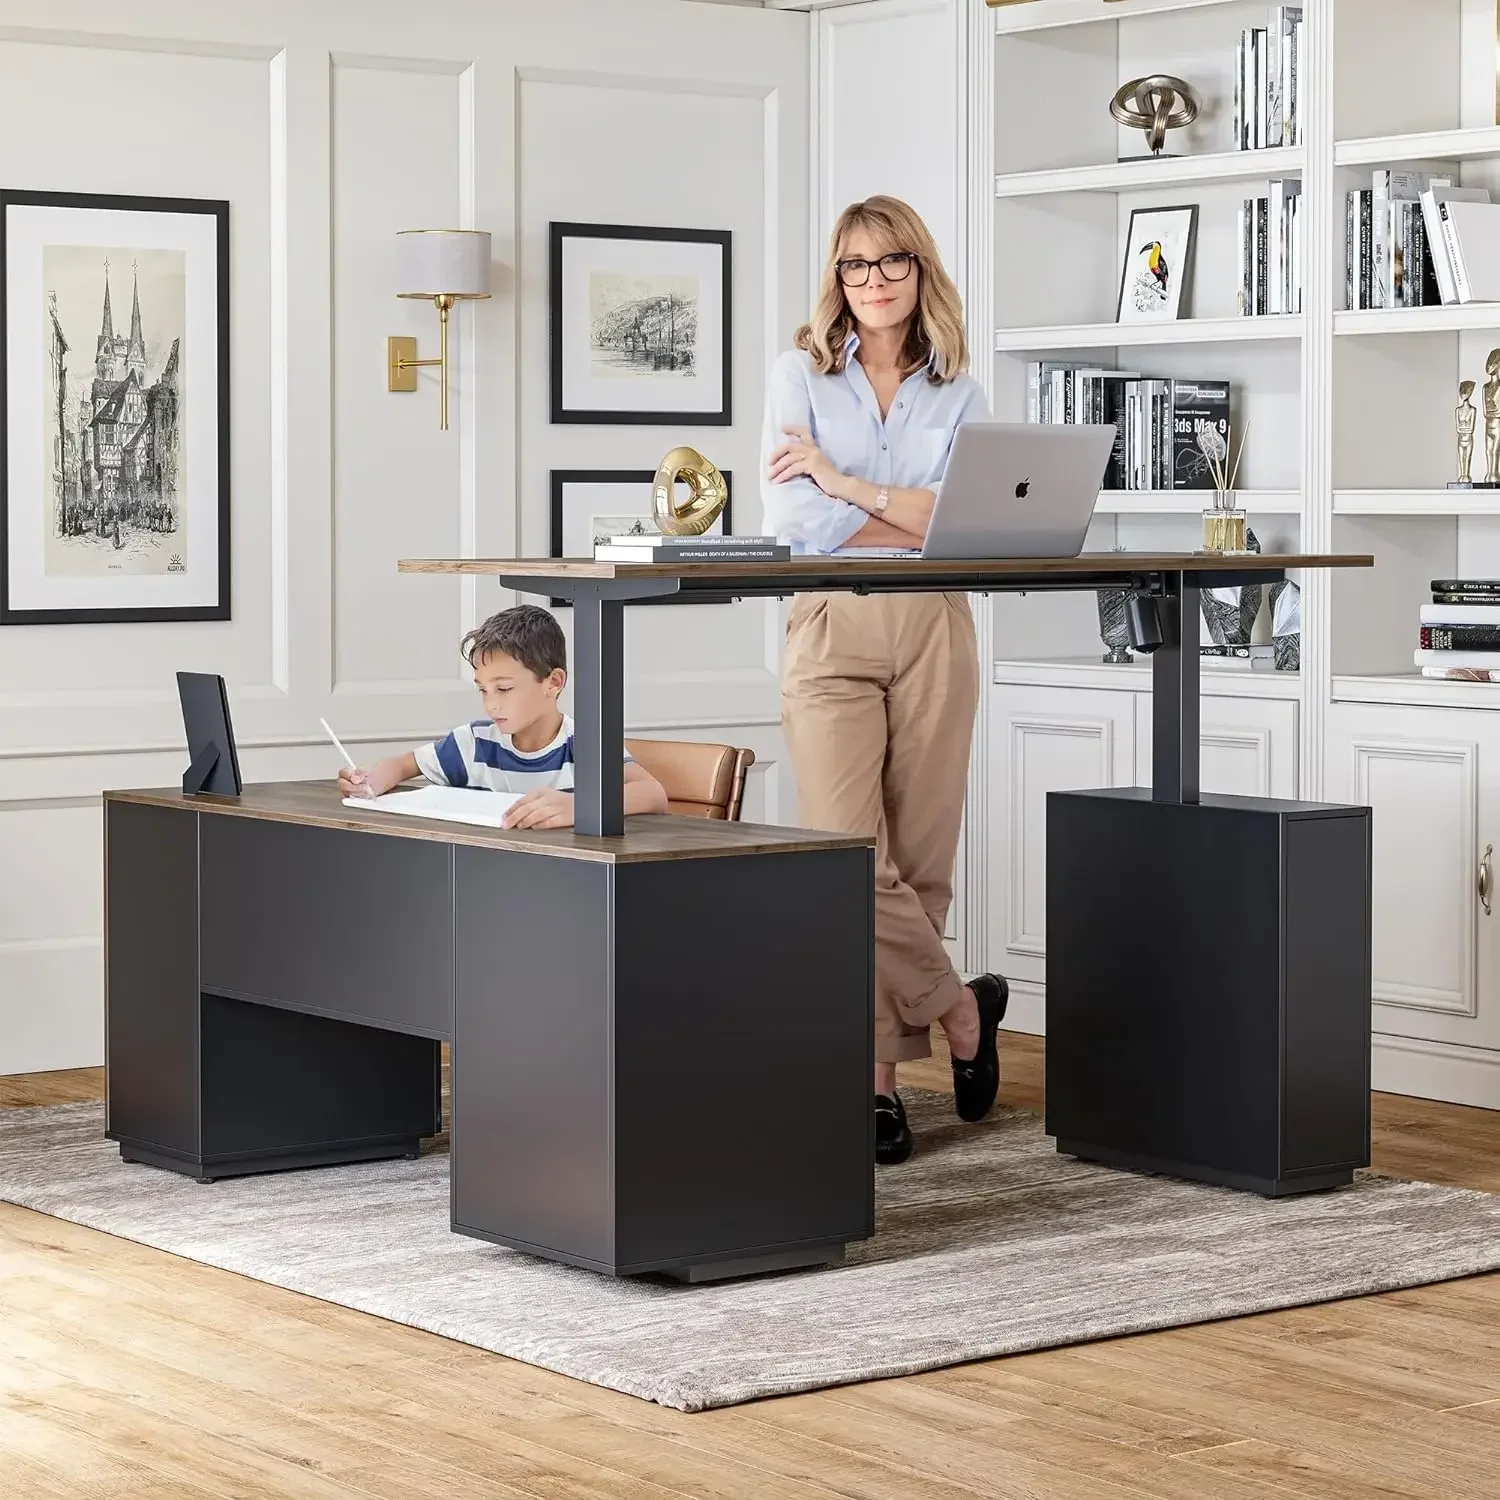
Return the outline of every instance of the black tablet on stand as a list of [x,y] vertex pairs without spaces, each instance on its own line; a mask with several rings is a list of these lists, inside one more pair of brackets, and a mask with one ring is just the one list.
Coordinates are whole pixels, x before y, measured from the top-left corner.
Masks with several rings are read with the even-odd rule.
[[241,795],[242,783],[230,718],[226,687],[221,675],[179,672],[177,679],[191,764],[181,780],[184,794],[206,793],[232,797]]

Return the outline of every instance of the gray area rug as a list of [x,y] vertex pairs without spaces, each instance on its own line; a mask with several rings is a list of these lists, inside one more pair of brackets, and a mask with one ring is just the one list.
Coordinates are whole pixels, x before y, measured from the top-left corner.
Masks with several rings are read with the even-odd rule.
[[905,1166],[878,1172],[878,1233],[841,1268],[702,1287],[612,1280],[484,1244],[449,1232],[447,1155],[442,1147],[416,1161],[318,1169],[199,1185],[175,1174],[121,1163],[97,1103],[0,1112],[0,1198],[172,1253],[687,1411],[1050,1347],[1428,1283],[1500,1268],[1500,1196],[1368,1176],[1343,1191],[1278,1201],[1091,1167],[1057,1155],[1034,1115],[1000,1111],[984,1127],[959,1126],[945,1097],[904,1090],[920,1150]]

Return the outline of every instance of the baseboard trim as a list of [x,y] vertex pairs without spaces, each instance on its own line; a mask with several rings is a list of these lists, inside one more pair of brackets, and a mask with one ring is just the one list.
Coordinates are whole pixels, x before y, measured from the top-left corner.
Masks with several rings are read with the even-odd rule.
[[1372,1087],[1375,1091],[1435,1100],[1500,1111],[1500,1052],[1416,1039],[1377,1034],[1372,1038]]

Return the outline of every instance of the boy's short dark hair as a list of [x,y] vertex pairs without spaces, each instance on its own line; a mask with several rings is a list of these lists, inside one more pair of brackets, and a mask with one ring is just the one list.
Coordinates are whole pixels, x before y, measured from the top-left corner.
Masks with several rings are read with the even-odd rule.
[[522,664],[540,681],[557,668],[566,669],[566,641],[559,624],[551,613],[536,605],[520,605],[497,613],[464,637],[460,649],[466,661],[473,665],[477,660],[493,652],[504,653]]

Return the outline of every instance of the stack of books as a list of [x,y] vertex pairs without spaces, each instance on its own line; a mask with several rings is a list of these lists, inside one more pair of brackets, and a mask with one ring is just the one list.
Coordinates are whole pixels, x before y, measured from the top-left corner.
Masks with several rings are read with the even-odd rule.
[[1476,681],[1500,681],[1500,580],[1466,579],[1441,579],[1432,581],[1432,603],[1422,606],[1420,617],[1420,643],[1413,659],[1424,677]]
[[1230,415],[1230,386],[1226,380],[1157,378],[1134,372],[1047,361],[1028,363],[1028,421],[1033,423],[1115,425],[1116,439],[1102,487],[1106,491],[1214,490],[1213,459],[1227,456]]
[[1252,150],[1303,144],[1299,77],[1301,69],[1303,14],[1302,6],[1279,5],[1272,8],[1268,27],[1243,30],[1237,51],[1234,98],[1234,136],[1238,149]]
[[712,535],[690,536],[645,535],[619,538],[595,544],[594,560],[625,563],[671,564],[693,562],[759,562],[788,560],[791,555],[790,548],[772,536],[738,536]]
[[1291,315],[1302,311],[1303,259],[1300,179],[1275,179],[1268,184],[1268,196],[1243,201],[1239,216],[1239,278],[1238,307],[1243,316]]
[[1372,187],[1347,194],[1345,234],[1345,298],[1349,309],[1390,309],[1500,300],[1500,205],[1491,204],[1488,189],[1454,187],[1450,178],[1422,172],[1378,169],[1372,173]]

